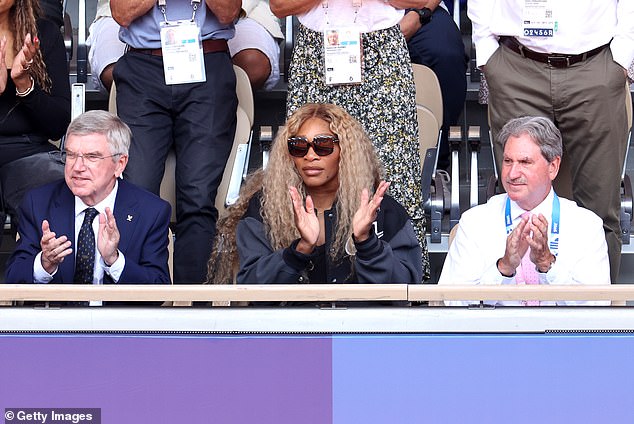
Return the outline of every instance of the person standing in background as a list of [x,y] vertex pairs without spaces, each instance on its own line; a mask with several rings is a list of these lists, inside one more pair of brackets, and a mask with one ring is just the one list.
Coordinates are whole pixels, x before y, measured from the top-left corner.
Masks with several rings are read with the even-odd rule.
[[[253,90],[263,89],[270,90],[276,85],[280,78],[279,61],[280,43],[284,38],[277,18],[271,12],[266,0],[244,0],[241,5],[245,14],[236,23],[234,37],[228,40],[229,50],[234,64],[242,68],[247,73]],[[125,44],[118,39],[119,25],[112,17],[110,9],[110,0],[99,0],[95,19],[90,27],[90,33],[87,43],[90,47],[88,59],[91,66],[92,77],[95,87],[99,87],[103,91],[110,91],[113,79],[112,72],[117,61],[125,52]]]
[[[110,0],[112,16],[121,26],[119,37],[130,49],[117,63],[114,70],[114,78],[117,88],[117,110],[121,119],[129,125],[133,135],[129,163],[124,175],[125,179],[158,194],[164,171],[165,161],[171,147],[176,150],[176,214],[174,268],[175,283],[197,283],[205,280],[207,260],[211,251],[218,214],[214,202],[224,169],[230,153],[235,131],[237,102],[235,74],[226,41],[234,35],[234,23],[240,12],[240,0],[207,0],[203,1],[173,0]],[[171,29],[176,32],[176,45],[166,45],[166,32]],[[192,39],[200,41],[191,44]]]
[[278,83],[280,76],[279,62],[280,44],[284,38],[279,21],[272,13],[266,0],[242,0],[242,8],[245,14],[237,21],[235,35],[228,43],[233,63],[243,69],[247,73],[253,90],[261,89],[269,91]]

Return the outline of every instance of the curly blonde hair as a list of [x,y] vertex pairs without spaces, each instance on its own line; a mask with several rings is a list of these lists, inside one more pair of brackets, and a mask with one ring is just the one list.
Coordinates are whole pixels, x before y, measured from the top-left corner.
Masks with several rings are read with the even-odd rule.
[[[32,41],[38,35],[37,20],[43,15],[38,0],[16,0],[10,11],[10,20],[12,27],[11,29],[14,36],[14,43],[13,48],[16,55],[22,48],[26,35],[30,33]],[[40,86],[45,92],[50,93],[52,83],[46,69],[41,50],[38,49],[29,71],[36,84]]]
[[332,104],[306,104],[293,113],[288,119],[285,126],[280,128],[272,146],[267,168],[251,174],[241,191],[239,200],[227,210],[227,214],[218,221],[216,241],[208,265],[208,283],[219,284],[232,283],[239,266],[238,262],[235,231],[238,223],[244,214],[252,197],[261,191],[261,212],[266,232],[273,250],[284,249],[301,236],[295,226],[292,204],[288,192],[289,185],[295,186],[303,197],[307,195],[306,188],[292,158],[288,152],[287,139],[295,135],[301,126],[310,119],[317,118],[327,122],[331,131],[338,136],[340,152],[339,167],[339,185],[336,202],[337,215],[336,230],[332,245],[333,249],[330,253],[334,259],[343,255],[346,243],[352,235],[352,220],[358,208],[362,190],[367,187],[371,194],[381,180],[383,171],[371,141],[358,122],[340,107]]

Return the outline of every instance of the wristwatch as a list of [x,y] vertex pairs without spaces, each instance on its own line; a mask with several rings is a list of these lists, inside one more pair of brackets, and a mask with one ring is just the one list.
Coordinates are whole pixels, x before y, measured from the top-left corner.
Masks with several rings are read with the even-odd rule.
[[417,9],[409,9],[415,12],[419,15],[419,19],[421,26],[423,26],[428,23],[431,19],[432,17],[432,13],[431,9],[424,7],[425,8]]

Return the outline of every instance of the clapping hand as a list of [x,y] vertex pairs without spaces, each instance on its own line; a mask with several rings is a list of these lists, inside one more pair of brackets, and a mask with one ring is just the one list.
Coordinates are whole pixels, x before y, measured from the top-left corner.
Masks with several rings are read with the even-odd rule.
[[504,275],[510,276],[514,274],[529,246],[527,239],[530,238],[530,230],[529,217],[523,217],[520,222],[508,236],[506,242],[506,247],[504,256],[498,261],[498,270]]
[[314,205],[310,195],[306,196],[305,208],[300,195],[296,187],[289,186],[289,192],[293,205],[295,225],[299,232],[301,238],[296,248],[297,251],[306,254],[312,253],[318,241],[320,230],[319,220],[314,211]]
[[11,70],[11,77],[15,84],[17,89],[22,92],[27,90],[32,84],[31,78],[28,71],[33,62],[33,59],[36,55],[40,47],[39,39],[36,36],[33,41],[30,33],[26,35],[22,48],[14,58]]
[[553,260],[553,256],[549,248],[548,241],[548,220],[541,214],[537,215],[533,215],[529,222],[531,234],[526,240],[530,247],[530,259],[536,266],[540,270],[549,268]]
[[369,193],[367,189],[363,189],[361,194],[360,205],[353,218],[352,227],[353,225],[353,233],[355,241],[360,242],[367,240],[369,237],[372,224],[375,220],[383,198],[390,184],[389,182],[381,181],[374,194],[371,200],[369,197]]
[[99,214],[99,226],[97,246],[101,256],[107,266],[111,266],[118,258],[118,245],[120,238],[120,233],[119,233],[115,218],[110,208],[106,206],[105,214]]
[[64,235],[57,238],[55,233],[50,230],[50,226],[47,220],[42,221],[42,229],[43,235],[40,242],[40,246],[42,251],[41,262],[43,267],[49,274],[53,274],[57,269],[58,265],[63,261],[65,257],[72,253],[71,245],[71,241]]
[[530,247],[530,259],[536,266],[539,270],[549,268],[553,260],[553,256],[549,249],[548,242],[548,220],[541,214],[528,217],[524,217],[518,225],[507,238],[505,255],[498,263],[498,269],[504,275],[512,275],[520,264],[523,257]]

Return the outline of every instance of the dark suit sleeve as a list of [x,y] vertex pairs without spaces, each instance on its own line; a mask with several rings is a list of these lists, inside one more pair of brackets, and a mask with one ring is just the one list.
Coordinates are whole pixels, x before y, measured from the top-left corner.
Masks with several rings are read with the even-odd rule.
[[38,220],[34,211],[34,200],[33,193],[29,192],[25,196],[20,209],[20,218],[18,230],[20,238],[17,243],[16,247],[7,264],[6,283],[33,283],[33,266],[36,255],[41,251],[40,242],[42,235],[41,224]]
[[153,221],[148,222],[141,230],[143,231],[134,234],[135,241],[132,248],[122,251],[126,260],[125,266],[118,283],[141,284],[145,283],[152,284],[170,284],[170,278],[168,268],[168,230],[171,214],[171,206],[166,202],[159,199]]

